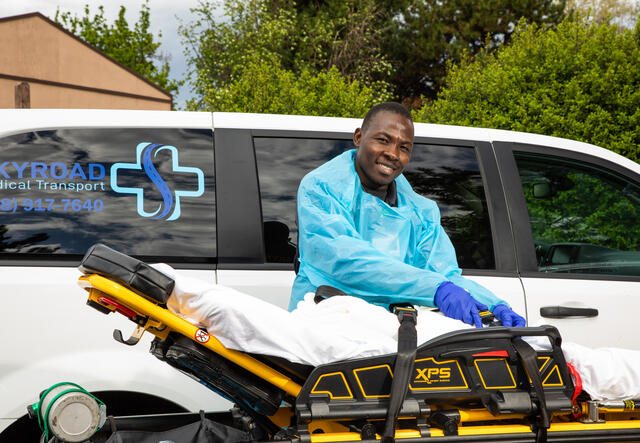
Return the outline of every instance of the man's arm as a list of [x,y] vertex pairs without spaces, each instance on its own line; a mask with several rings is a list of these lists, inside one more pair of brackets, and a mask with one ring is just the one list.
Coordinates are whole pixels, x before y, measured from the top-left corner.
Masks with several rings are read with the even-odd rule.
[[[424,230],[419,243],[419,247],[426,262],[424,266],[440,272],[454,285],[467,291],[474,301],[486,306],[480,306],[476,303],[466,300],[462,291],[457,290],[453,291],[459,299],[455,300],[450,296],[449,308],[450,312],[444,306],[439,306],[447,316],[460,319],[468,323],[474,322],[478,327],[480,322],[478,309],[488,309],[501,320],[504,326],[525,326],[525,319],[511,310],[507,302],[497,297],[489,290],[483,286],[471,280],[462,277],[460,268],[458,267],[454,248],[448,236],[440,224],[440,215],[437,207],[427,214],[423,214],[424,220],[430,220],[434,228]],[[436,293],[436,305],[444,299],[440,293],[445,291],[444,284]],[[451,285],[445,290],[451,295]],[[430,222],[425,222],[426,226]]]
[[467,290],[475,300],[485,305],[491,310],[499,304],[504,304],[508,306],[506,302],[497,297],[488,289],[477,283],[461,276],[461,269],[458,267],[455,249],[448,236],[440,224],[440,216],[439,211],[436,206],[430,214],[431,221],[425,221],[425,227],[422,232],[418,247],[425,262],[423,267],[442,274],[447,280]]

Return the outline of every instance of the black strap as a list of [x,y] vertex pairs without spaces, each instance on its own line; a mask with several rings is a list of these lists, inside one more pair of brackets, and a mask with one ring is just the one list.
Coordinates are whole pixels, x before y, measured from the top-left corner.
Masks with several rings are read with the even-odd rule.
[[325,285],[320,285],[316,290],[314,300],[316,304],[320,303],[324,299],[334,296],[343,296],[348,294],[339,289],[331,286]]
[[532,384],[540,414],[540,419],[537,424],[536,435],[536,443],[547,442],[547,430],[550,426],[550,420],[543,388],[537,363],[537,354],[531,346],[519,337],[515,337],[512,342],[521,359]]
[[409,382],[413,369],[417,347],[417,335],[416,331],[417,311],[411,307],[400,307],[398,306],[394,308],[394,312],[398,317],[400,324],[398,331],[398,350],[394,366],[389,405],[382,438],[380,443],[391,443],[395,442],[395,427],[397,418],[399,414],[408,391]]

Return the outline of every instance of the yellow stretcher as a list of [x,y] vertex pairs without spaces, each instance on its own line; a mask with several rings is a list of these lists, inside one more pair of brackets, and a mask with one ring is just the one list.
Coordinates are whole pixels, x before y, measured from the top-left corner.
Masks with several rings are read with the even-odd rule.
[[[104,313],[119,312],[136,323],[135,331],[126,341],[116,329],[114,339],[129,345],[136,344],[145,331],[155,335],[151,353],[200,381],[206,386],[233,401],[253,425],[248,426],[255,441],[328,442],[400,441],[405,442],[474,442],[505,441],[514,442],[563,441],[640,441],[640,401],[593,402],[576,387],[560,348],[561,340],[556,328],[488,328],[448,333],[417,347],[407,385],[402,388],[401,408],[391,424],[392,435],[383,435],[388,424],[390,405],[398,391],[394,384],[395,354],[345,361],[314,367],[289,362],[279,358],[245,353],[225,348],[217,339],[167,309],[165,303],[173,287],[172,281],[143,263],[97,244],[87,254],[80,267],[84,273],[79,283],[89,291],[88,304]],[[527,335],[548,336],[552,344],[552,350],[537,353],[519,338]]]

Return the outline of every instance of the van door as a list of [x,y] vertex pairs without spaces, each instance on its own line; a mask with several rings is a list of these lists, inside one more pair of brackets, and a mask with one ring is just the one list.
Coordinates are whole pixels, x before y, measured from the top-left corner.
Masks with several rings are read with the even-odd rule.
[[636,173],[604,159],[572,151],[525,145],[515,144],[503,156],[504,164],[512,167],[510,174],[511,185],[507,184],[514,222],[519,224],[517,243],[519,260],[527,304],[529,324],[551,324],[557,326],[565,339],[592,347],[606,346],[640,349],[640,345],[635,338],[637,315],[637,309],[640,305],[640,178]]
[[[242,191],[245,204],[234,202],[237,211],[236,222],[229,222],[236,231],[242,223],[243,229],[252,231],[246,238],[255,238],[253,233],[258,232],[262,235],[259,247],[242,239],[244,252],[235,245],[233,262],[223,261],[220,240],[218,275],[219,282],[267,299],[280,306],[287,307],[294,276],[293,265],[297,242],[296,197],[299,182],[306,173],[345,151],[353,148],[352,133],[330,133],[294,131],[244,131],[216,129],[216,144],[220,136],[237,137],[227,141],[235,149],[225,155],[239,155],[241,144],[245,159],[255,157],[253,171],[257,171],[257,181],[248,183],[252,166],[250,161],[242,181],[228,186],[258,189],[259,205],[256,209],[251,192]],[[465,276],[484,284],[500,297],[508,301],[516,311],[524,313],[524,298],[522,288],[515,270],[515,254],[495,161],[490,146],[461,141],[455,143],[417,137],[411,161],[404,173],[416,191],[438,203],[441,211],[443,226],[452,239],[458,253],[458,260]],[[219,239],[223,238],[221,222],[228,214],[218,214]],[[217,183],[220,190],[223,171],[217,171]],[[256,226],[253,220],[262,220],[262,226]],[[253,262],[240,263],[249,256]],[[218,196],[218,208],[223,197]],[[216,159],[221,157],[216,150]]]

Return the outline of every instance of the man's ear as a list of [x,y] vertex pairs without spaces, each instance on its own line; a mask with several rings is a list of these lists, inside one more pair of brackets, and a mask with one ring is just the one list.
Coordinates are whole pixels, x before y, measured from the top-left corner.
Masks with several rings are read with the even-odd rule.
[[354,133],[353,136],[353,141],[356,147],[359,147],[362,133],[361,128],[357,128]]

